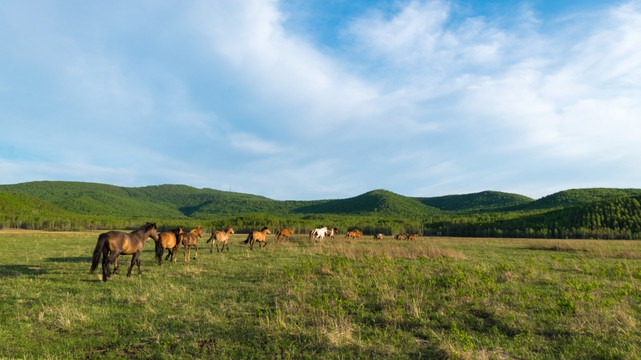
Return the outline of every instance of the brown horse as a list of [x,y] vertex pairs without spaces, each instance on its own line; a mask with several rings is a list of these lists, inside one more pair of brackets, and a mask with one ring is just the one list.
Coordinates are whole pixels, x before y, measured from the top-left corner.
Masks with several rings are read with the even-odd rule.
[[349,231],[347,232],[346,237],[355,238],[360,238],[362,236],[362,232],[356,229],[355,230]]
[[375,234],[373,238],[378,240],[382,240],[384,238],[384,234],[380,233],[376,233],[378,234]]
[[[147,223],[131,233],[127,233],[118,231],[110,231],[99,235],[93,255],[92,263],[90,272],[93,273],[97,267],[102,254],[103,281],[107,281],[111,274],[109,267],[112,262],[113,264],[121,254],[126,255],[133,255],[132,260],[127,273],[127,277],[131,276],[133,266],[137,263],[139,275],[141,273],[140,264],[140,255],[143,250],[145,243],[150,237],[158,241],[157,227],[155,223]],[[117,272],[118,266],[115,264],[114,273]]]
[[259,249],[262,249],[262,247],[266,246],[266,236],[267,234],[271,234],[270,230],[266,227],[264,227],[260,232],[258,231],[254,231],[248,234],[247,239],[242,243],[246,244],[249,243],[250,245],[250,250],[253,250],[253,246],[255,242],[259,242]]
[[202,237],[202,226],[200,225],[187,233],[183,232],[183,233],[179,235],[179,241],[184,247],[184,262],[188,262],[188,257],[189,259],[191,247],[195,247],[195,255],[194,259],[197,259],[198,246],[197,241],[198,241],[198,237]]
[[232,226],[228,226],[225,231],[215,231],[207,241],[207,243],[211,242],[210,253],[213,253],[213,247],[215,242],[216,244],[217,252],[220,252],[218,244],[222,242],[222,250],[223,252],[226,246],[229,253],[228,239],[229,241],[229,235],[234,233]]
[[[156,242],[156,246],[155,248],[158,265],[162,265],[162,257],[164,253],[165,249],[167,249],[168,253],[164,260],[166,260],[171,257],[171,261],[176,262],[177,258],[177,253],[181,244],[178,240],[179,236],[184,232],[181,226],[168,232],[163,232],[159,233],[159,238]],[[176,255],[174,258],[174,253]]]
[[283,229],[280,229],[277,234],[276,241],[277,242],[279,241],[281,237],[286,238],[288,242],[289,240],[289,238],[292,233],[293,233],[293,229],[291,228],[287,228]]
[[414,233],[414,234],[408,236],[408,240],[414,240],[418,239],[419,236],[418,233]]
[[397,234],[394,238],[397,240],[406,240],[407,238],[406,234]]

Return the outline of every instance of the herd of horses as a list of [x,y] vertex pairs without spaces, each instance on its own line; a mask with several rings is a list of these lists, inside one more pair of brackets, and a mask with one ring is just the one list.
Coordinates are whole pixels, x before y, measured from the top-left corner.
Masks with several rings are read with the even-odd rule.
[[[92,273],[96,270],[102,256],[102,267],[103,275],[102,280],[106,282],[111,275],[118,273],[118,258],[122,255],[132,255],[132,259],[127,272],[127,277],[131,276],[132,268],[137,265],[139,275],[141,273],[140,264],[140,256],[146,242],[151,237],[155,242],[155,254],[158,265],[162,264],[163,255],[167,252],[165,259],[176,263],[179,248],[183,245],[184,261],[188,263],[193,246],[195,253],[194,259],[198,258],[198,238],[202,238],[203,234],[202,226],[200,225],[188,232],[184,232],[182,226],[166,232],[159,232],[156,223],[147,222],[146,224],[131,232],[109,231],[99,235],[93,254],[90,272]],[[214,231],[206,242],[211,244],[210,252],[213,253],[214,243],[218,252],[224,252],[225,247],[229,253],[229,242],[230,234],[234,234],[233,226],[229,226],[223,231]],[[265,227],[260,231],[253,231],[249,233],[243,244],[248,245],[252,251],[257,242],[260,250],[266,245],[266,235],[271,234],[269,228]],[[308,239],[322,241],[325,237],[332,238],[340,231],[336,228],[321,227],[310,231]],[[276,243],[282,239],[288,239],[293,233],[292,227],[278,230],[276,237]],[[413,240],[418,238],[418,233],[410,235],[400,234],[394,237],[397,241],[406,239]],[[362,232],[358,230],[347,231],[346,237],[358,239],[362,236]],[[383,233],[374,234],[374,239],[383,239]],[[113,265],[113,271],[109,270]]]

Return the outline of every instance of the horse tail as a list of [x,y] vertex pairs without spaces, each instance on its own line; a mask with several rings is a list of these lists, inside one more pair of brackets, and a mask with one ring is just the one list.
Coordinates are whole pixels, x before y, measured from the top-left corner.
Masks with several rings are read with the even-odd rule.
[[108,237],[106,233],[104,233],[99,235],[95,249],[93,254],[92,263],[90,271],[90,273],[93,273],[97,267],[100,260],[101,255],[103,249],[106,244]]
[[162,260],[162,256],[164,253],[164,249],[162,245],[162,239],[159,238],[159,240],[155,241],[155,247],[156,257],[157,259],[159,264],[160,264]]
[[252,237],[252,236],[251,232],[250,235],[249,233],[246,239],[243,243],[244,244],[248,244],[250,241]]

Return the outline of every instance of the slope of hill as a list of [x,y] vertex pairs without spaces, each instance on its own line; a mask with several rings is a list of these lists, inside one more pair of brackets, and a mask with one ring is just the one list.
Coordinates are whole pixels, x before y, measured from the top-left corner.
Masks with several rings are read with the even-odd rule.
[[523,210],[533,210],[550,209],[563,208],[585,204],[616,197],[624,197],[641,195],[641,189],[628,189],[606,188],[586,188],[584,189],[572,189],[558,192],[529,203],[513,207],[514,209]]
[[608,199],[579,205],[523,217],[502,222],[493,226],[503,229],[505,235],[532,233],[539,237],[578,238],[620,238],[624,239],[637,238],[641,235],[641,195],[635,196],[615,196]]
[[429,197],[415,198],[424,204],[445,211],[483,211],[494,210],[507,207],[528,204],[535,200],[522,195],[493,191],[485,191],[483,192],[460,195],[451,195],[436,197]]
[[52,204],[29,195],[10,193],[0,193],[0,215],[7,217],[15,217],[23,215],[44,216],[68,216],[73,214],[52,205]]
[[76,182],[44,181],[34,182],[0,186],[0,192],[9,192],[19,194],[26,194],[47,202],[67,211],[78,214],[108,216],[174,218],[182,218],[186,216],[169,204],[150,200],[138,199],[130,193],[131,188],[126,188],[103,184]]
[[423,204],[418,200],[400,195],[386,190],[375,190],[352,198],[333,200],[328,200],[309,205],[304,206],[294,209],[296,213],[319,214],[323,213],[328,214],[374,214],[390,216],[414,217],[438,213],[439,210]]

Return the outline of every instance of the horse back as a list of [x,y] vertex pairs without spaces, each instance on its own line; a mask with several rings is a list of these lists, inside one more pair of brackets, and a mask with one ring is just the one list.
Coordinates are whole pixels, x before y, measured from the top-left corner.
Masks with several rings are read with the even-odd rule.
[[163,247],[166,248],[171,248],[175,247],[176,243],[177,243],[176,234],[172,232],[163,232],[159,234],[159,240]]
[[141,251],[144,243],[139,241],[134,241],[128,233],[117,231],[109,231],[109,232],[101,234],[101,236],[107,236],[107,243],[110,251],[115,251],[119,250],[120,254],[132,254],[136,252]]

